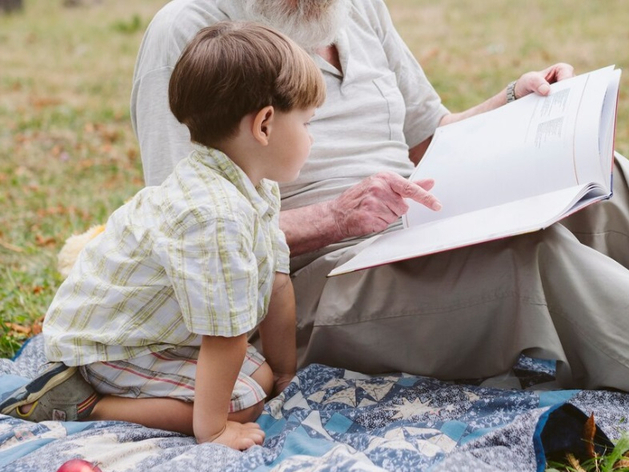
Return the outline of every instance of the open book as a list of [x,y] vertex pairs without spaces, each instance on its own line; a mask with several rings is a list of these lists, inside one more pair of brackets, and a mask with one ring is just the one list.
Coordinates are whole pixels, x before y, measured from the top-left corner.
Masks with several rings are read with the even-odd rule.
[[363,249],[350,260],[334,269],[328,276],[338,275],[362,269],[542,229],[594,202],[609,198],[612,193],[612,175],[617,103],[621,71],[611,66],[552,84],[550,96],[544,97],[532,94],[494,110],[438,128],[426,153],[409,179],[432,178],[436,181],[432,192],[443,204],[441,211],[435,212],[409,199],[410,210],[405,214],[403,229],[376,236],[362,243]]

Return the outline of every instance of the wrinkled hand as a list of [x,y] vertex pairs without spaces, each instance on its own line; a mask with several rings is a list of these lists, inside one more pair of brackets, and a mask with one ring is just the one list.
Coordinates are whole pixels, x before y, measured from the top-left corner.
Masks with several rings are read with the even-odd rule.
[[232,421],[227,421],[225,429],[215,438],[210,442],[222,444],[237,450],[245,450],[255,445],[263,445],[265,434],[257,423],[244,423],[244,424]]
[[412,182],[396,174],[387,172],[381,172],[368,178],[348,189],[335,199],[328,203],[328,210],[332,214],[342,238],[361,236],[375,232],[383,231],[390,224],[408,211],[408,206],[404,199],[409,198],[427,207],[436,211],[440,209],[441,205],[435,196],[428,192],[434,185],[433,179],[425,179]]
[[574,76],[574,70],[571,65],[564,63],[557,63],[541,71],[534,71],[523,74],[516,82],[515,91],[516,98],[520,98],[531,93],[536,93],[545,96],[550,93],[550,88],[549,84],[557,82]]

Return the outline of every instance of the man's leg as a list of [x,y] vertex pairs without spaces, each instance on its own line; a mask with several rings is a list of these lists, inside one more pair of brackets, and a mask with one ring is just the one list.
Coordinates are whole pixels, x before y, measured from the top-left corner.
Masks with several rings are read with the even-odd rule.
[[328,279],[324,275],[351,256],[353,249],[327,254],[295,274],[294,283],[297,296],[300,365],[316,362],[367,372],[402,371],[446,379],[487,377],[508,371],[522,352],[531,356],[558,360],[557,378],[563,387],[613,387],[629,390],[629,339],[623,334],[629,332],[629,271],[611,259],[582,244],[560,224],[543,231],[410,260]]
[[565,226],[583,243],[610,257],[629,268],[629,160],[617,154],[614,167],[613,186],[613,195],[611,199],[590,206],[572,215],[561,222]]

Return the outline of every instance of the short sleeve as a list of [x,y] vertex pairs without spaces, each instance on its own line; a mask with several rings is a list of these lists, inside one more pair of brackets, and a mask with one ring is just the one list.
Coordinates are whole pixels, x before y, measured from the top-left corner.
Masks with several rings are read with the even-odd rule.
[[285,236],[284,232],[277,226],[275,226],[275,243],[276,265],[276,272],[287,274],[291,273],[290,272],[290,252]]
[[396,75],[398,86],[404,98],[406,113],[404,125],[404,133],[409,147],[413,147],[431,136],[444,116],[449,113],[448,109],[442,104],[441,99],[426,76],[421,66],[417,61],[395,28],[385,3],[380,0],[374,3],[380,27],[381,40],[391,68]]

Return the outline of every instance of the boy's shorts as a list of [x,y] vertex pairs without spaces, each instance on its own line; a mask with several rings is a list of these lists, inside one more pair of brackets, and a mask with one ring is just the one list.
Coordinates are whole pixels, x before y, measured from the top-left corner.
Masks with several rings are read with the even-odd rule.
[[[196,368],[199,348],[193,347],[180,347],[125,360],[98,362],[80,367],[81,373],[96,391],[104,395],[112,395],[121,397],[140,398],[169,397],[189,402],[194,402]],[[260,385],[250,377],[266,360],[253,346],[249,345],[233,391],[229,408],[230,413],[248,408],[264,400],[266,394]]]

